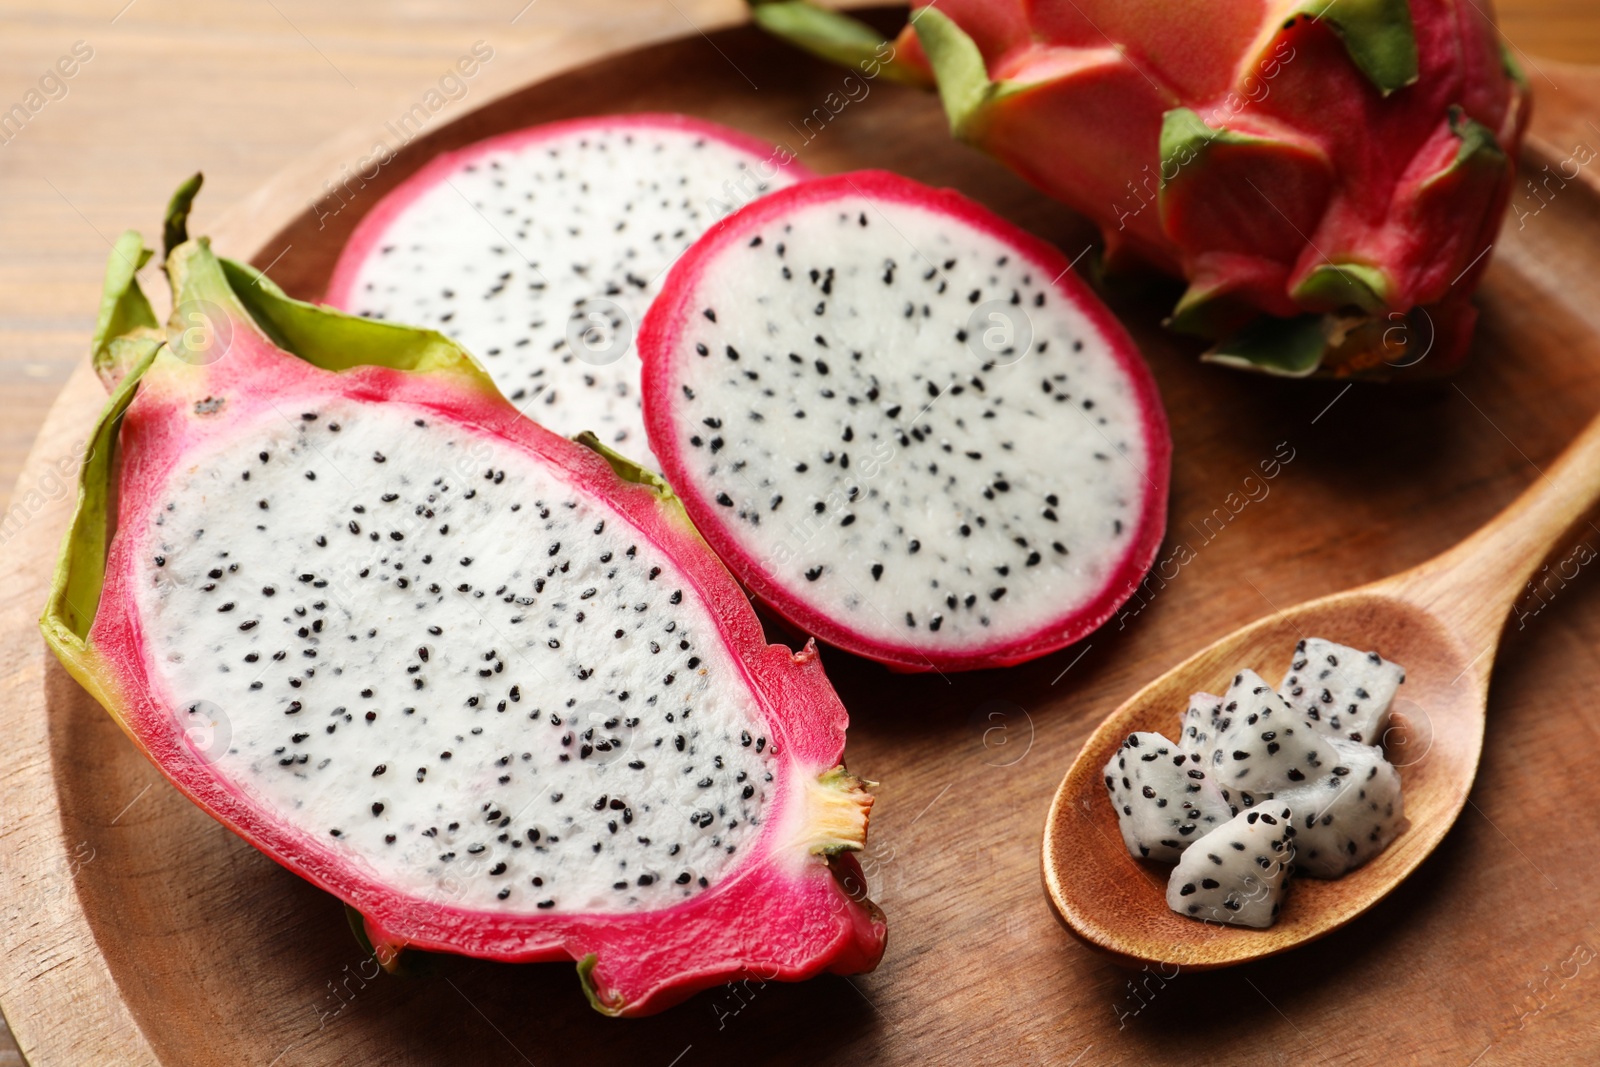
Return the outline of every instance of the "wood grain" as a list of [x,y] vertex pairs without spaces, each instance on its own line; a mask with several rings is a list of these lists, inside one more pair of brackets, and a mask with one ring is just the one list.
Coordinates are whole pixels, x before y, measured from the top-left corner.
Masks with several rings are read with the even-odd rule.
[[[1582,572],[1526,602],[1499,664],[1480,776],[1463,820],[1401,890],[1349,928],[1289,956],[1218,974],[1129,975],[1058,927],[1039,888],[1038,837],[1052,789],[1097,720],[1153,674],[1266,609],[1398,570],[1445,548],[1488,518],[1534,476],[1600,405],[1595,199],[1572,182],[1503,234],[1484,296],[1485,317],[1471,366],[1449,384],[1388,390],[1259,381],[1195,364],[1194,352],[1152,326],[1171,291],[1149,282],[1110,294],[1150,358],[1172,412],[1177,449],[1169,546],[1197,544],[1196,560],[1084,646],[1002,674],[904,679],[835,653],[826,661],[853,714],[851,766],[883,782],[866,868],[892,923],[889,957],[873,976],[705,994],[665,1017],[618,1024],[590,1012],[566,966],[512,968],[454,959],[433,979],[365,981],[334,902],[274,866],[183,802],[46,658],[31,625],[65,507],[47,468],[70,458],[100,399],[87,374],[73,378],[43,428],[15,501],[38,500],[0,558],[2,668],[15,695],[0,712],[5,740],[0,999],[34,1064],[567,1062],[1040,1063],[1192,1062],[1199,1041],[1221,1062],[1585,1062],[1597,1051],[1593,956],[1597,851],[1573,842],[1600,796],[1588,766],[1600,726],[1592,707],[1600,610]],[[277,5],[309,34],[272,31],[305,52],[304,65],[273,68],[271,51],[184,21],[200,9],[141,0],[116,26],[146,7],[207,77],[181,83],[150,76],[164,37],[135,33],[146,145],[117,134],[109,105],[92,128],[41,122],[23,133],[77,138],[79,163],[62,170],[98,193],[91,203],[10,222],[50,190],[9,201],[7,220],[34,240],[3,249],[7,323],[40,330],[35,351],[79,358],[108,235],[132,221],[150,231],[173,178],[208,153],[301,154],[297,169],[220,226],[216,213],[270,168],[217,170],[196,224],[264,265],[285,246],[269,238],[372,129],[311,160],[305,130],[324,121],[311,96],[277,83],[319,77],[330,100],[342,67],[362,82],[404,62],[362,52],[354,7]],[[746,33],[716,34],[737,5],[677,3],[710,33],[534,92],[511,108],[517,120],[635,106],[682,108],[781,138],[841,77]],[[821,170],[883,165],[966,190],[1075,254],[1089,238],[1083,223],[945,138],[932,100],[880,86],[802,155]],[[561,6],[536,5],[610,33],[541,48],[537,63],[557,66],[621,41],[683,31],[677,9]],[[275,272],[301,295],[313,295],[335,247],[303,218]],[[1201,525],[1283,441],[1294,453],[1265,496],[1218,527]],[[1577,99],[1583,72],[1540,61],[1568,108],[1551,144],[1579,138],[1600,102]],[[183,124],[207,109],[188,97],[234,79],[265,100],[218,102],[223,123]],[[457,53],[434,43],[411,68],[413,95]],[[73,25],[51,13],[25,26],[35,41]],[[547,25],[513,30],[535,43],[559,38]],[[528,78],[535,62],[523,57],[500,70]],[[83,247],[55,249],[75,226]]]

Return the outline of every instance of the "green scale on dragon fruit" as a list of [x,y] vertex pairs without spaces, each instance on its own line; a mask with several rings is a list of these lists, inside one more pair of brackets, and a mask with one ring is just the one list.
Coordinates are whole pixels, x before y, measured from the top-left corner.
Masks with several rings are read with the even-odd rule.
[[42,629],[60,659],[179,790],[266,854],[354,907],[386,964],[405,946],[510,961],[574,959],[592,1004],[610,1014],[647,1014],[721,981],[871,970],[883,951],[884,925],[848,852],[864,844],[871,794],[839,764],[847,717],[814,651],[768,646],[744,595],[705,546],[660,481],[596,443],[565,440],[520,416],[462,349],[433,332],[357,318],[290,300],[267,279],[182,235],[191,183],[173,206],[166,264],[179,314],[164,331],[133,278],[150,254],[130,232],[111,256],[95,365],[115,391],[99,425]]
[[639,366],[632,339],[671,262],[713,222],[748,200],[809,175],[789,154],[716,124],[671,114],[634,114],[564,121],[506,134],[440,155],[386,196],[357,226],[336,265],[326,298],[331,305],[359,315],[432,327],[462,344],[480,360],[504,394],[535,420],[567,436],[586,430],[636,461],[652,466],[639,409]]
[[653,451],[701,532],[744,584],[797,626],[827,642],[906,671],[974,669],[1025,661],[1080,639],[1115,613],[1153,558],[1165,521],[1170,442],[1155,385],[1127,334],[1071,271],[1064,255],[959,195],[879,171],[812,179],[754,202],[706,235],[674,267],[641,332],[646,421]]

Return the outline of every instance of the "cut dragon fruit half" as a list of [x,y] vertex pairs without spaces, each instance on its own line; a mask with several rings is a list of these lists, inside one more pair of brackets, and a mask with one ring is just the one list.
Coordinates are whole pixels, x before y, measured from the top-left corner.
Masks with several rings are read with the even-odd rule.
[[118,385],[96,431],[42,629],[60,660],[180,791],[273,859],[358,909],[385,964],[405,945],[514,962],[575,958],[593,1004],[609,1014],[649,1014],[705,987],[757,972],[764,979],[871,970],[883,954],[885,927],[848,852],[863,846],[872,797],[840,764],[847,717],[812,647],[796,654],[766,642],[743,593],[699,538],[661,481],[600,448],[566,440],[519,416],[461,349],[433,332],[362,320],[290,300],[252,269],[213,256],[204,238],[179,244],[167,260],[177,312],[164,332],[132,277],[150,255],[130,232],[113,254],[96,346],[98,368]]
[[632,340],[668,265],[715,220],[755,197],[810,175],[788,152],[712,123],[673,114],[632,114],[563,121],[502,135],[438,156],[383,199],[358,225],[335,268],[325,300],[358,315],[431,327],[459,342],[478,358],[504,393],[527,414],[563,435],[592,430],[604,443],[651,466],[639,409],[638,362]]
[[674,266],[641,331],[645,416],[653,450],[698,528],[746,585],[794,623],[831,644],[908,671],[974,669],[1026,661],[1076,641],[1111,617],[1154,558],[1164,527],[1171,443],[1156,387],[1130,338],[1056,250],[958,194],[887,173],[861,172],[816,179],[757,200],[709,232]]

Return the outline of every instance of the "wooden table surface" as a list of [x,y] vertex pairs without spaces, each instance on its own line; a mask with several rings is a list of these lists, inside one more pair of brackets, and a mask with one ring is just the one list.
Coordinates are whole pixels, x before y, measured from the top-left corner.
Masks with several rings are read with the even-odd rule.
[[[158,234],[160,210],[177,179],[199,167],[208,175],[199,228],[296,158],[305,147],[365,122],[378,131],[385,118],[406,108],[478,40],[492,46],[495,64],[510,67],[572,35],[606,36],[623,20],[634,37],[693,33],[697,25],[726,19],[737,0],[199,0],[39,0],[0,4],[0,112],[23,100],[58,59],[75,53],[80,59],[75,75],[60,86],[45,85],[51,98],[20,131],[0,130],[0,504],[9,507],[9,490],[49,404],[87,347],[109,240],[129,225]],[[1600,5],[1593,0],[1499,0],[1502,31],[1529,70],[1539,107],[1562,92],[1559,81],[1540,74],[1539,57],[1600,64]],[[0,1067],[23,1063],[0,1020]],[[3,922],[27,921],[1,902]]]

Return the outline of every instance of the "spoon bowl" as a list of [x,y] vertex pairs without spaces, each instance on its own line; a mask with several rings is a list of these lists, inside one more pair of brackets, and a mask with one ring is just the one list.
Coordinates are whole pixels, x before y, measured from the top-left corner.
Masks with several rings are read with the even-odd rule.
[[[1483,744],[1490,673],[1506,616],[1537,566],[1600,498],[1600,425],[1591,423],[1554,466],[1489,524],[1450,551],[1399,575],[1272,613],[1216,641],[1145,686],[1114,711],[1089,737],[1054,796],[1043,836],[1043,869],[1046,888],[1059,917],[1075,933],[1097,947],[1133,962],[1168,964],[1195,970],[1227,966],[1280,953],[1344,926],[1393,890],[1442,841],[1467,801]],[[1407,669],[1382,743],[1387,757],[1399,770],[1408,824],[1391,844],[1366,864],[1334,881],[1295,877],[1275,925],[1263,930],[1194,920],[1170,911],[1164,898],[1170,865],[1135,859],[1126,851],[1103,779],[1103,768],[1131,731],[1156,731],[1174,739],[1191,693],[1222,692],[1239,668],[1253,668],[1271,683],[1283,676],[1297,642],[1314,636],[1377,652]]]
[[[1055,796],[1045,834],[1045,879],[1059,914],[1074,931],[1103,949],[1141,961],[1170,963],[1192,969],[1224,966],[1280,952],[1341,927],[1391,890],[1432,851],[1462,809],[1479,758],[1485,722],[1483,694],[1488,675],[1471,663],[1475,654],[1425,610],[1379,591],[1358,590],[1323,598],[1265,618],[1218,641],[1143,688],[1104,721],[1086,743]],[[1156,731],[1171,736],[1192,692],[1221,692],[1238,669],[1250,665],[1271,682],[1283,675],[1297,641],[1313,635],[1360,648],[1375,648],[1407,669],[1406,680],[1395,700],[1392,721],[1382,743],[1400,773],[1409,826],[1368,864],[1336,880],[1295,879],[1277,923],[1265,930],[1198,922],[1168,910],[1165,895],[1169,865],[1137,860],[1127,854],[1101,771],[1131,731]]]

